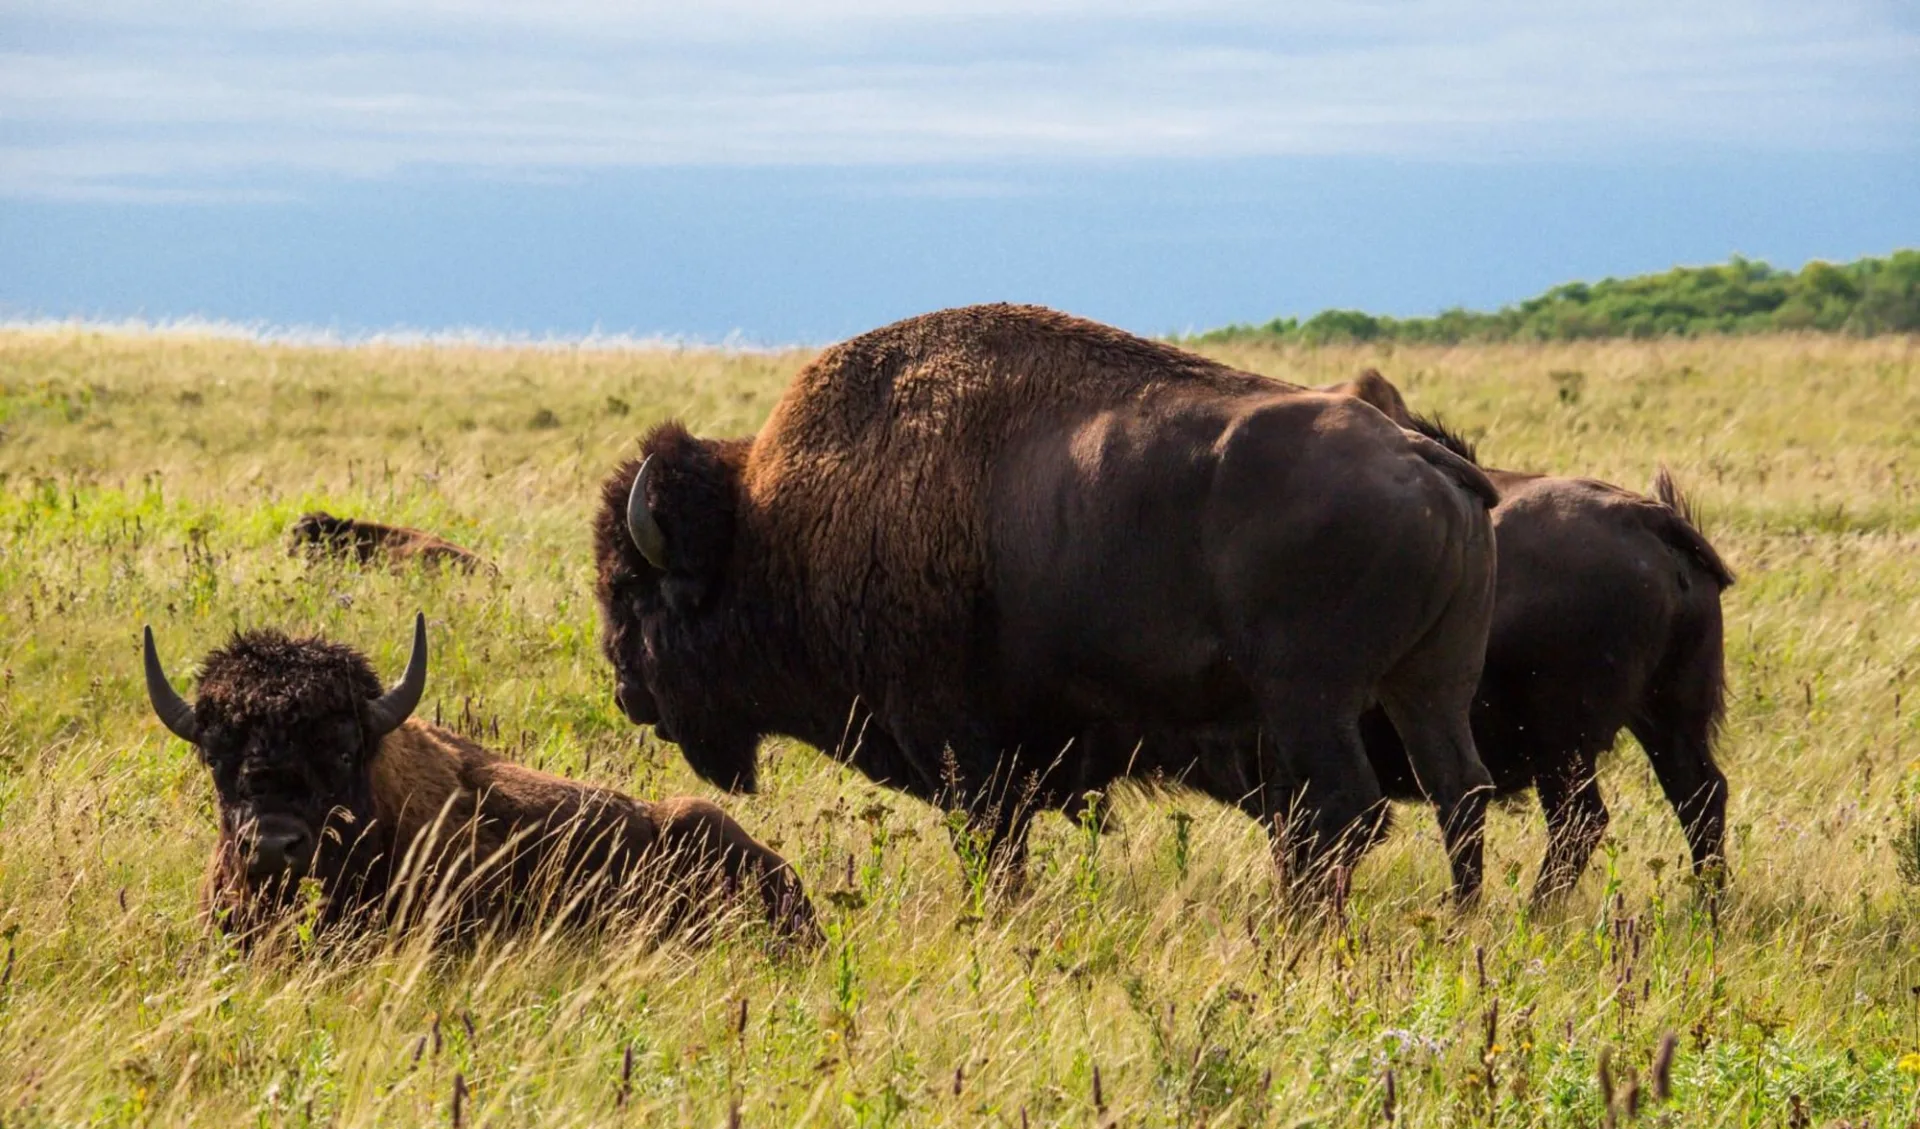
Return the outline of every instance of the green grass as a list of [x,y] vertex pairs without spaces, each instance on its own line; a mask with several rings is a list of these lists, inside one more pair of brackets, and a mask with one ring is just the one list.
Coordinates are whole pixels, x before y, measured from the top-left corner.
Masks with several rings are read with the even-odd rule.
[[[1037,829],[1032,893],[977,920],[938,813],[876,789],[802,746],[772,745],[762,795],[723,800],[745,825],[793,859],[821,905],[831,940],[815,957],[772,960],[752,929],[699,949],[632,938],[517,937],[455,955],[411,947],[243,959],[198,923],[195,885],[214,836],[210,780],[149,714],[137,675],[139,627],[151,621],[177,676],[243,624],[319,630],[364,647],[389,678],[400,668],[412,610],[427,610],[436,651],[425,711],[475,715],[523,760],[653,797],[702,790],[672,749],[618,716],[596,640],[587,519],[595,482],[653,420],[676,414],[705,434],[751,431],[803,356],[694,352],[285,347],[179,336],[117,336],[68,331],[0,333],[0,1116],[0,1124],[446,1124],[458,1077],[464,1124],[723,1124],[736,1103],[744,1124],[1380,1124],[1390,1071],[1400,1126],[1599,1125],[1598,1057],[1641,1080],[1663,1031],[1679,1035],[1672,1103],[1642,1111],[1648,1123],[1745,1126],[1856,1119],[1901,1126],[1920,1113],[1920,1076],[1897,1065],[1920,1048],[1920,892],[1900,878],[1920,779],[1920,362],[1912,339],[1777,338],[1474,348],[1210,346],[1231,362],[1317,384],[1377,363],[1422,410],[1441,410],[1497,465],[1585,473],[1644,488],[1661,460],[1671,465],[1741,580],[1728,595],[1731,709],[1720,757],[1733,782],[1732,888],[1714,916],[1687,883],[1679,830],[1630,739],[1603,769],[1614,828],[1590,875],[1564,906],[1534,917],[1524,899],[1543,842],[1531,801],[1493,816],[1489,895],[1477,910],[1455,913],[1431,816],[1411,808],[1357,877],[1350,928],[1315,931],[1278,914],[1261,834],[1245,819],[1196,799],[1122,798],[1123,833],[1099,839],[1049,816]],[[285,554],[284,527],[311,506],[431,527],[498,562],[499,578],[313,568]]]

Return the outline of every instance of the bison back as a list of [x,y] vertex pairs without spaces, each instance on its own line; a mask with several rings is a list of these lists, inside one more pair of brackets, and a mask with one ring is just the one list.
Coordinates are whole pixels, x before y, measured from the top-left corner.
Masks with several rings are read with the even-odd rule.
[[835,663],[852,672],[869,693],[891,684],[890,672],[916,670],[915,685],[951,701],[907,700],[901,688],[880,689],[873,707],[888,722],[903,713],[956,706],[967,657],[957,642],[976,636],[978,599],[989,583],[988,498],[996,466],[1010,438],[1038,427],[1066,426],[1089,411],[1166,393],[1200,396],[1270,395],[1284,385],[1098,324],[1036,307],[995,305],[943,311],[896,323],[829,349],[797,376],[754,444],[745,483],[767,543],[792,554],[794,577],[828,635]]

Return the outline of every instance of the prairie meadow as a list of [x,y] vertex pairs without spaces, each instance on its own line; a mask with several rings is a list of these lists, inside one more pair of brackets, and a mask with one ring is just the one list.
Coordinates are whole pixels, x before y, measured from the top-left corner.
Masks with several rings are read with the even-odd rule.
[[[1412,806],[1358,872],[1345,925],[1303,925],[1280,910],[1262,832],[1242,816],[1193,797],[1121,793],[1110,834],[1047,816],[1036,827],[1030,889],[1014,901],[985,898],[956,861],[941,813],[878,788],[808,747],[772,742],[759,795],[721,798],[694,778],[675,749],[619,715],[597,639],[588,521],[600,479],[655,421],[675,416],[702,434],[748,434],[761,423],[805,352],[431,345],[298,346],[184,333],[109,333],[57,326],[0,333],[0,1125],[209,1125],[1792,1125],[1920,1124],[1920,452],[1920,349],[1912,337],[1779,336],[1535,345],[1318,347],[1231,340],[1199,346],[1230,363],[1305,384],[1342,380],[1371,364],[1478,442],[1488,465],[1588,475],[1641,489],[1667,464],[1740,580],[1727,594],[1729,710],[1718,751],[1731,783],[1730,885],[1714,900],[1692,884],[1679,827],[1629,736],[1602,766],[1613,826],[1578,890],[1539,912],[1526,899],[1544,839],[1531,796],[1496,809],[1489,828],[1490,887],[1478,907],[1454,909],[1432,815]],[[148,623],[183,689],[199,657],[243,626],[319,632],[362,648],[388,680],[401,670],[414,610],[426,612],[435,652],[423,711],[528,763],[649,797],[708,794],[799,867],[828,934],[817,953],[781,953],[745,922],[701,946],[634,933],[500,935],[451,952],[404,940],[241,954],[200,920],[196,888],[215,834],[211,779],[151,715],[140,680],[139,630]],[[498,576],[319,565],[287,553],[287,526],[312,508],[428,528],[496,563]]]

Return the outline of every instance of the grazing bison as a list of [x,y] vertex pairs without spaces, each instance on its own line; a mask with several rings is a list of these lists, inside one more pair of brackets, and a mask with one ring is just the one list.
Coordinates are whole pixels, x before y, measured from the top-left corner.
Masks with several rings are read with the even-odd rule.
[[289,531],[290,551],[366,565],[378,559],[394,566],[422,563],[431,566],[451,565],[467,571],[481,570],[497,574],[497,569],[469,550],[426,531],[337,516],[321,511],[312,511],[299,518]]
[[[1548,896],[1577,883],[1609,819],[1595,776],[1597,759],[1626,727],[1639,741],[1684,830],[1697,874],[1722,866],[1727,785],[1710,748],[1724,705],[1722,594],[1735,577],[1693,522],[1686,501],[1664,467],[1657,473],[1651,498],[1595,480],[1486,469],[1502,500],[1493,512],[1498,544],[1497,594],[1483,677],[1471,712],[1476,746],[1500,794],[1536,787],[1548,824],[1549,843],[1535,893]],[[1421,790],[1394,728],[1378,710],[1361,722],[1370,760],[1389,796],[1417,799]],[[1396,420],[1471,458],[1475,451],[1433,420],[1412,414],[1392,384],[1373,369],[1338,389],[1362,397]]]
[[440,726],[409,718],[424,690],[427,662],[424,617],[420,617],[405,677],[384,693],[364,656],[348,647],[316,638],[294,639],[272,630],[242,633],[208,656],[194,705],[177,696],[160,665],[150,627],[145,636],[145,672],[151,705],[169,731],[195,745],[215,781],[221,829],[205,887],[208,912],[230,929],[247,932],[299,900],[302,879],[317,879],[323,921],[336,922],[364,910],[401,925],[430,920],[450,926],[523,923],[557,913],[582,922],[625,911],[673,922],[711,909],[721,888],[750,882],[776,926],[803,937],[813,929],[811,910],[792,869],[710,802],[683,798],[651,804],[519,766]]
[[1474,752],[1468,718],[1492,602],[1491,484],[1467,461],[1350,398],[1288,388],[1156,342],[1036,307],[997,305],[943,311],[898,323],[833,347],[801,371],[757,437],[711,441],[665,423],[606,482],[596,525],[597,589],[620,708],[681,747],[694,770],[725,789],[752,790],[763,736],[787,734],[842,757],[877,782],[969,812],[1000,861],[1018,873],[1031,811],[1068,802],[1081,771],[1062,752],[1091,725],[1259,727],[1261,741],[1209,762],[1194,784],[1264,820],[1276,836],[1276,856],[1294,876],[1335,875],[1359,856],[1385,808],[1358,732],[1362,710],[1383,703],[1439,812],[1459,892],[1478,888],[1487,775]]

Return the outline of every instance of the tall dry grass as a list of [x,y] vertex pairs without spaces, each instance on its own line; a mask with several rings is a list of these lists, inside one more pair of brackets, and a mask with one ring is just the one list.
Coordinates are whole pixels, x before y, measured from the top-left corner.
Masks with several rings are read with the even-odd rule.
[[[1277,915],[1260,833],[1241,817],[1196,800],[1123,799],[1123,833],[1102,838],[1053,819],[1038,828],[1031,895],[977,916],[937,813],[876,789],[801,746],[775,743],[763,794],[724,801],[746,826],[793,858],[822,906],[830,941],[816,957],[772,958],[751,929],[698,948],[631,937],[503,937],[457,953],[407,943],[243,957],[197,923],[193,890],[213,836],[210,781],[149,716],[138,677],[139,625],[151,621],[179,672],[239,625],[318,630],[360,645],[389,673],[401,666],[412,609],[427,610],[437,651],[425,710],[474,717],[525,761],[651,797],[700,789],[676,753],[618,716],[595,641],[586,520],[595,481],[655,419],[676,415],[706,433],[746,433],[762,420],[801,355],[374,347],[328,349],[62,330],[0,337],[0,1124],[429,1124],[489,1124],[821,1124],[1600,1125],[1602,1059],[1618,1117],[1634,1089],[1643,1120],[1679,1125],[1823,1124],[1842,1117],[1902,1126],[1919,1113],[1920,983],[1918,896],[1898,876],[1895,836],[1920,791],[1920,360],[1913,341],[1808,338],[1428,349],[1221,350],[1228,361],[1304,383],[1332,382],[1372,363],[1480,442],[1490,464],[1582,473],[1643,487],[1663,460],[1692,493],[1741,582],[1728,594],[1732,703],[1720,756],[1733,782],[1732,889],[1714,913],[1687,883],[1679,830],[1629,738],[1603,770],[1615,824],[1591,874],[1565,906],[1534,916],[1523,898],[1543,842],[1530,800],[1493,817],[1493,884],[1480,909],[1453,912],[1433,820],[1415,810],[1359,873],[1349,929],[1308,931]],[[501,566],[499,578],[315,568],[285,554],[285,526],[314,506],[426,526],[472,546]],[[1655,1103],[1654,1055],[1663,1032],[1675,1032],[1670,1102]]]

